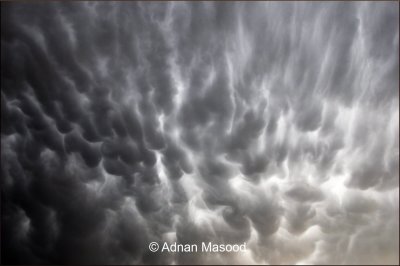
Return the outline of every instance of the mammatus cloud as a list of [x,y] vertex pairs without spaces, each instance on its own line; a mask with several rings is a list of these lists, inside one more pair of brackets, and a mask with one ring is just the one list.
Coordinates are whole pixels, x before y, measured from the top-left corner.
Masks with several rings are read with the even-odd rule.
[[[1,3],[1,254],[3,263],[100,264],[210,264],[397,264],[399,258],[399,2],[263,3],[193,2],[146,3],[142,2],[100,2],[64,3],[53,2],[40,4]],[[247,251],[238,253],[153,253],[148,250],[149,242],[173,241],[192,244],[208,241],[235,244],[247,243]]]

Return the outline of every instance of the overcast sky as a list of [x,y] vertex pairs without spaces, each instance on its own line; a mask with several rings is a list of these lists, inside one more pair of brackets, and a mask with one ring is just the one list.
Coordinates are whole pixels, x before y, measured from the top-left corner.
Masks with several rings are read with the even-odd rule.
[[[103,264],[374,264],[399,264],[399,2],[393,2],[201,2],[148,3],[138,2],[83,2],[77,3],[47,2],[42,4],[1,3],[1,247],[2,263]],[[151,241],[195,244],[203,242],[247,244],[247,252],[215,254],[211,253],[152,253],[147,249]]]

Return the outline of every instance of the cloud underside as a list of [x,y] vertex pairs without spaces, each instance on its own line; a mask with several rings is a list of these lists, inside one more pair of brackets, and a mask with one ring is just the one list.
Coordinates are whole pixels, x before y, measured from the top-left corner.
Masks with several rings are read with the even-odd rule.
[[[1,192],[2,196],[1,237],[2,261],[6,263],[153,264],[239,264],[397,264],[399,257],[399,2],[266,3],[212,2],[184,3],[104,2],[66,3],[1,3]],[[203,242],[247,244],[247,252],[217,254],[207,253],[152,253],[147,249],[151,241],[195,244]]]

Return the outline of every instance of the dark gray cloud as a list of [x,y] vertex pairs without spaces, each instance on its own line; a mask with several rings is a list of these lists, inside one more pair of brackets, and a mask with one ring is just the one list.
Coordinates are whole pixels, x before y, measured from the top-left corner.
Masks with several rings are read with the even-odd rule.
[[[47,3],[1,3],[1,247],[2,263],[15,264],[241,264],[394,264],[399,262],[399,136],[399,4],[395,2],[372,2],[286,3],[192,2],[147,3],[143,2],[92,2],[66,3],[51,2]],[[147,245],[152,242],[172,241],[194,244],[204,241],[235,244],[247,243],[248,252],[238,254],[186,253],[151,253]]]

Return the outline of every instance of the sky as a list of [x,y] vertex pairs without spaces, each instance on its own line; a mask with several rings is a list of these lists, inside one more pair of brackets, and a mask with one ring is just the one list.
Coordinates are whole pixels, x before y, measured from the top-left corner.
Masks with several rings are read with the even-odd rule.
[[[8,264],[346,264],[399,264],[399,2],[81,2],[7,3],[1,2],[1,262]],[[246,243],[247,251],[226,253],[195,252],[191,253],[151,252],[148,247],[150,242],[239,244]]]

